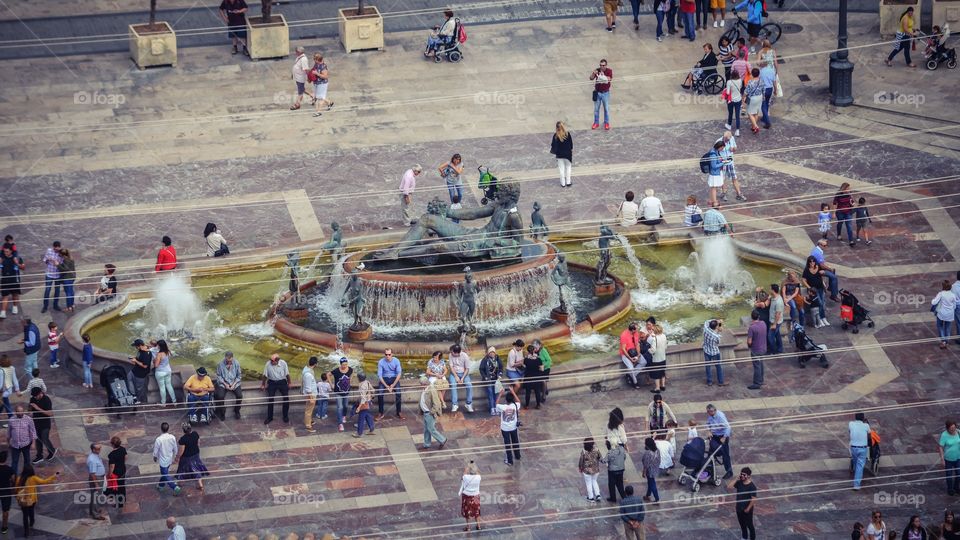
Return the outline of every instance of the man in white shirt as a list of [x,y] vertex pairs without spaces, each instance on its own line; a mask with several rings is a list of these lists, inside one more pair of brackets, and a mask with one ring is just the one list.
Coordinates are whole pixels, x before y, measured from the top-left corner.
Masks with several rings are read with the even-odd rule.
[[184,527],[178,524],[175,517],[167,517],[166,523],[167,527],[171,532],[167,540],[186,540],[186,536]]
[[662,204],[660,199],[654,196],[655,193],[653,189],[645,189],[645,198],[640,201],[640,223],[647,225],[657,225],[662,223],[664,213]]
[[624,227],[628,227],[634,225],[638,222],[640,207],[634,201],[635,195],[631,190],[625,193],[625,199],[620,205],[617,212],[616,217],[619,221],[620,225]]
[[869,424],[866,422],[864,413],[856,413],[855,420],[849,422],[848,426],[850,439],[850,448],[851,458],[853,462],[854,473],[853,490],[860,490],[863,473],[863,470],[868,452],[868,439],[870,428]]
[[465,407],[468,412],[474,412],[472,405],[473,390],[470,376],[471,362],[467,354],[463,352],[459,344],[454,344],[450,349],[448,363],[450,367],[449,381],[450,385],[452,406],[451,412],[455,412],[459,410],[458,401],[458,386],[465,386],[467,395]]
[[170,476],[169,469],[176,457],[178,450],[178,443],[176,437],[169,433],[169,423],[163,422],[160,427],[162,433],[155,440],[153,451],[153,459],[159,466],[161,476],[157,487],[160,491],[166,484],[172,489],[175,495],[180,495],[181,489],[173,480]]
[[405,226],[413,225],[416,221],[410,211],[410,207],[412,200],[412,196],[416,186],[416,179],[422,172],[422,167],[418,164],[405,172],[402,178],[400,186],[400,199],[403,219]]
[[306,402],[304,414],[304,422],[306,430],[310,433],[315,433],[316,431],[313,427],[313,413],[315,408],[318,389],[314,369],[318,362],[317,357],[313,356],[308,359],[308,365],[303,368],[301,382],[301,393],[306,396]]
[[86,462],[88,473],[89,500],[88,509],[90,517],[97,520],[106,520],[105,516],[102,515],[100,506],[102,494],[101,490],[106,473],[103,461],[100,455],[101,445],[94,443],[90,443],[90,453],[87,457]]
[[295,48],[297,56],[292,67],[292,77],[295,82],[297,90],[297,95],[293,104],[291,105],[290,110],[296,110],[300,109],[303,96],[305,92],[305,85],[307,78],[307,73],[312,69],[306,56],[304,47],[300,46]]

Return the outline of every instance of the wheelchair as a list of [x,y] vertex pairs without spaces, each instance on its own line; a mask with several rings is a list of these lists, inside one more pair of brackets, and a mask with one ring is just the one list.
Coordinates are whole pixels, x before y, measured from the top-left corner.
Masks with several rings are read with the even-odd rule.
[[725,87],[726,81],[723,76],[716,71],[703,73],[698,76],[694,73],[690,90],[697,94],[719,95]]

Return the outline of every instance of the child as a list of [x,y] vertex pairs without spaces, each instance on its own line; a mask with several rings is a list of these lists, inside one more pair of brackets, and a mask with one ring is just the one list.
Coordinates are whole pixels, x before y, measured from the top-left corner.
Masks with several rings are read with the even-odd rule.
[[58,332],[58,328],[55,322],[51,321],[48,325],[49,332],[48,333],[48,344],[50,351],[50,368],[58,368],[60,365],[57,359],[57,352],[59,348],[59,341],[63,334]]
[[831,218],[830,209],[830,205],[826,203],[822,203],[820,212],[818,214],[818,226],[823,239],[826,240],[830,229]]
[[15,243],[13,235],[6,234],[4,240],[4,242],[1,249],[5,249],[9,248],[12,252],[15,257],[17,254],[17,247]]
[[[668,420],[665,425],[667,429],[666,436],[666,440],[672,445],[673,449],[672,455],[677,456],[677,451],[676,430],[678,426],[677,422],[673,420]],[[672,465],[670,468],[671,469],[675,468]]]
[[690,227],[699,225],[702,221],[703,210],[697,205],[697,200],[695,196],[691,195],[686,198],[686,204],[684,212],[684,226]]
[[39,368],[34,368],[31,373],[32,377],[22,392],[18,392],[18,396],[22,396],[25,393],[30,396],[33,388],[40,388],[45,393],[47,392],[47,388],[42,378],[40,378],[40,372]]
[[93,388],[92,381],[92,377],[93,349],[89,334],[86,333],[81,336],[84,344],[83,347],[82,357],[83,365],[83,388]]
[[329,373],[325,372],[320,375],[320,380],[317,384],[318,388],[318,400],[315,417],[322,420],[327,418],[327,414],[329,395],[332,390],[332,386],[328,381]]
[[820,314],[820,300],[815,288],[808,288],[807,293],[804,299],[806,306],[806,313],[811,313],[814,323],[815,328],[821,328],[828,325],[825,319],[821,319]]
[[699,436],[697,428],[696,429],[697,423],[693,418],[688,421],[688,427],[687,440],[689,441],[694,439]]
[[[462,209],[461,198],[459,195],[454,195],[452,199],[452,203],[449,207],[450,210]],[[453,218],[449,218],[455,223],[459,223],[461,219]]]
[[856,241],[861,242],[861,230],[866,244],[871,246],[872,242],[869,238],[868,224],[872,223],[867,205],[864,197],[860,197],[854,211],[856,218]]
[[117,292],[117,279],[115,276],[116,266],[112,264],[106,264],[104,276],[101,279],[99,287],[95,294],[95,303],[100,303],[114,298]]

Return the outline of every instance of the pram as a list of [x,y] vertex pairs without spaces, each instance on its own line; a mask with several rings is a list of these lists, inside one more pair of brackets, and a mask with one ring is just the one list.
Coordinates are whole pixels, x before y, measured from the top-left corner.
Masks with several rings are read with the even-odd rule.
[[722,482],[722,477],[716,474],[716,456],[723,446],[717,445],[708,453],[706,449],[706,443],[704,439],[697,437],[684,444],[679,461],[683,468],[678,478],[679,485],[686,485],[687,481],[691,481],[691,492],[698,492],[701,484],[708,482],[712,480],[715,486],[720,486]]
[[806,333],[803,326],[799,322],[795,322],[793,328],[793,339],[798,353],[797,358],[800,368],[805,368],[807,362],[813,359],[817,359],[823,368],[828,368],[829,364],[825,352],[827,349],[826,345],[818,344],[813,341]]
[[839,291],[841,300],[840,317],[842,321],[842,329],[846,330],[849,326],[853,328],[852,333],[856,334],[860,332],[858,326],[866,322],[869,328],[874,328],[874,321],[870,318],[868,310],[862,306],[854,294],[846,290],[842,289]]
[[947,48],[945,44],[950,35],[949,24],[944,24],[942,29],[935,26],[931,35],[926,36],[926,46],[924,51],[925,65],[928,70],[934,70],[938,68],[939,64],[945,62],[948,68],[953,69],[957,68],[956,50],[953,48]]
[[498,180],[495,176],[490,173],[488,167],[478,166],[479,178],[478,187],[483,191],[484,195],[480,204],[485,205],[494,197],[497,190]]
[[100,383],[107,393],[107,403],[106,407],[115,410],[118,418],[121,417],[121,413],[133,410],[138,403],[134,386],[128,377],[127,370],[123,367],[119,365],[112,365],[103,369],[100,374]]

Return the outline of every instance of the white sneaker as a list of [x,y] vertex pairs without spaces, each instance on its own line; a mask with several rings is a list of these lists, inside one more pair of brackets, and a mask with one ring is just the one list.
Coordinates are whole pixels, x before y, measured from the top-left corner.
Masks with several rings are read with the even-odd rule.
[[6,311],[0,311],[0,319],[5,319],[7,316]]
[[660,37],[657,37],[657,41],[660,42],[664,41],[662,36],[658,36]]
[[822,319],[823,325],[826,326],[831,326],[831,325],[827,319]]
[[731,124],[725,124],[725,129],[729,130],[730,128],[731,130]]
[[468,412],[473,413],[474,411],[474,410],[471,404],[465,404],[465,408],[467,411]]
[[719,24],[718,21],[714,21],[713,23],[713,27],[716,28],[720,25]]
[[494,408],[493,407],[490,411],[491,416],[497,416],[498,414],[496,409]]
[[453,405],[451,409],[451,412],[457,412],[459,410],[459,406],[457,405]]
[[724,27],[725,25],[725,21],[723,20],[721,20],[719,24],[720,27]]
[[737,129],[734,134],[736,138],[740,136],[740,131],[741,130]]
[[11,314],[18,314],[19,310],[17,306],[12,306],[11,312],[13,313]]

